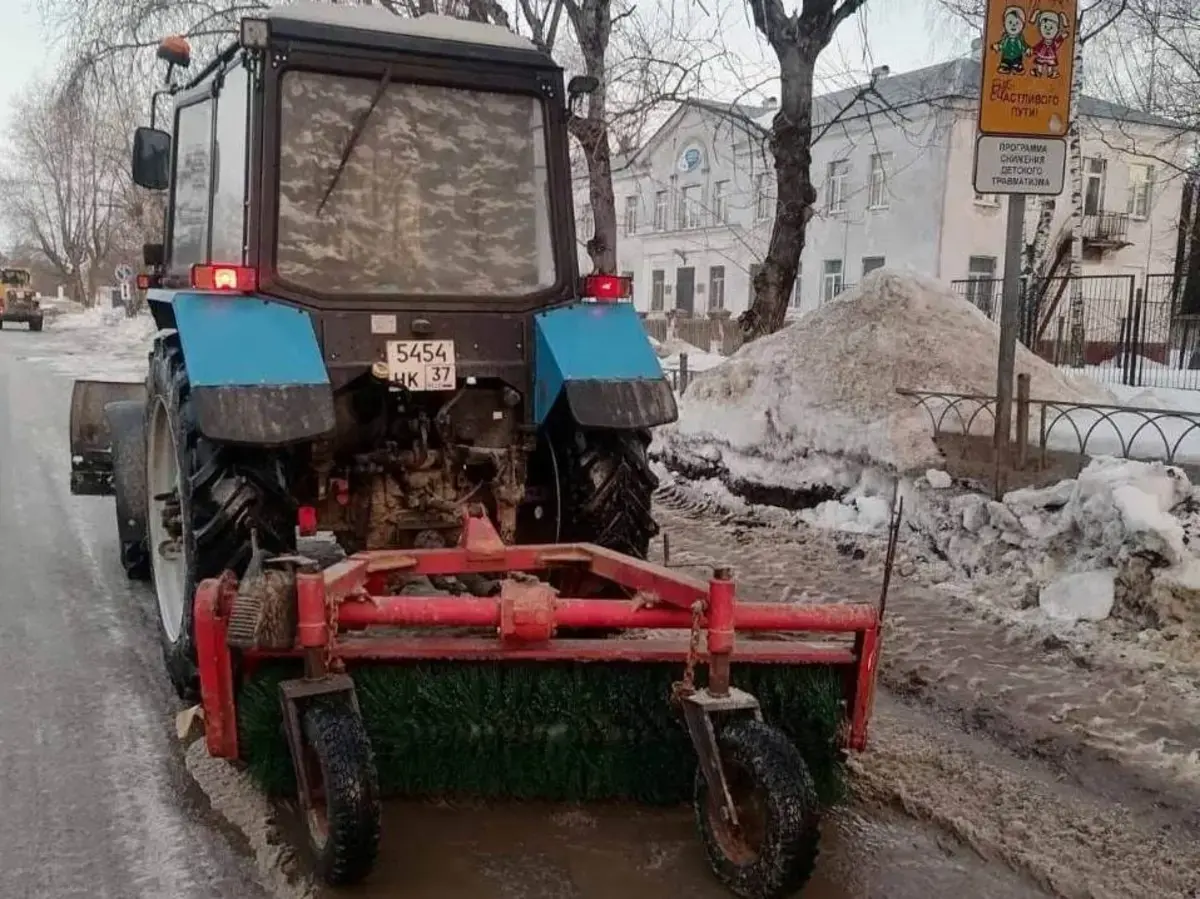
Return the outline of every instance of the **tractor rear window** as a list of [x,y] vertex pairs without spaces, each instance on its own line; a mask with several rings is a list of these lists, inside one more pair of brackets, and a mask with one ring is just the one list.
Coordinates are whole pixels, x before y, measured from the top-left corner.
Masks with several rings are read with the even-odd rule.
[[297,71],[282,79],[279,226],[276,266],[281,279],[322,294],[382,294],[518,297],[552,286],[557,281],[552,252],[542,103],[535,97]]

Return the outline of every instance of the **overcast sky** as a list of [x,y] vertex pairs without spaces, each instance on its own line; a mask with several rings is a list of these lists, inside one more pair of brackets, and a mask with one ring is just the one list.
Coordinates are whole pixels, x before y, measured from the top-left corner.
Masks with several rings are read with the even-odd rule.
[[[947,21],[939,21],[932,0],[868,0],[865,14],[844,24],[835,43],[823,56],[823,70],[836,76],[837,86],[843,86],[870,69],[870,64],[891,66],[893,73],[906,71],[966,53],[969,41]],[[8,122],[12,101],[31,76],[50,73],[56,58],[54,36],[45,34],[31,0],[0,0],[0,24],[3,28],[4,51],[0,53],[0,127]],[[732,49],[752,60],[765,61],[772,58],[768,47],[757,37],[745,8],[725,0],[707,0],[706,7],[725,6],[722,25]],[[691,5],[697,0],[685,0]]]

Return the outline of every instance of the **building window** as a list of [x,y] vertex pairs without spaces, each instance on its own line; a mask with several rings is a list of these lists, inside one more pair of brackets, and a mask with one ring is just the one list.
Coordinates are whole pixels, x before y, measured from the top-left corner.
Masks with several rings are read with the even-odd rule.
[[892,152],[884,152],[871,155],[871,168],[869,190],[869,209],[887,209],[890,204],[888,185],[888,175],[892,162]]
[[793,310],[799,310],[801,302],[802,266],[802,264],[798,265],[795,281],[789,301],[789,307]]
[[849,170],[849,160],[836,160],[828,164],[826,186],[826,212],[831,213],[840,213],[845,211],[846,189]]
[[843,290],[843,264],[841,259],[826,260],[823,265],[822,303],[828,302],[838,295]]
[[655,231],[665,231],[667,227],[668,195],[667,191],[664,190],[655,192],[654,205],[653,227]]
[[629,235],[634,234],[637,229],[637,196],[629,196],[625,198],[624,215],[624,234]]
[[727,180],[714,182],[713,189],[712,208],[714,224],[728,224],[728,206],[729,184]]
[[988,315],[992,315],[993,298],[997,288],[996,273],[997,261],[996,257],[984,256],[970,256],[968,266],[966,299]]
[[1104,210],[1107,164],[1104,158],[1090,157],[1085,160],[1084,173],[1085,177],[1084,188],[1084,215],[1100,215]]
[[661,311],[664,309],[665,297],[665,270],[652,270],[651,275],[651,292],[650,311]]
[[755,221],[762,221],[770,218],[772,209],[772,198],[769,191],[769,173],[758,173],[754,178],[755,201]]
[[1153,166],[1142,164],[1130,164],[1129,191],[1127,210],[1128,214],[1137,219],[1147,219],[1150,213],[1155,171]]
[[725,266],[712,266],[709,270],[708,306],[710,310],[721,310],[725,308]]
[[870,256],[862,258],[862,274],[864,278],[873,271],[885,266],[885,257],[881,256]]
[[687,185],[680,190],[677,214],[677,226],[681,229],[696,229],[702,227],[701,206],[701,185]]

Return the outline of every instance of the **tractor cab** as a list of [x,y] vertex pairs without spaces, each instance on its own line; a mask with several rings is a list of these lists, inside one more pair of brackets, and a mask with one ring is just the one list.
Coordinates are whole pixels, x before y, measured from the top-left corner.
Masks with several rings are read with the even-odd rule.
[[[398,17],[381,8],[298,3],[271,8],[241,22],[240,37],[186,84],[174,85],[173,72],[191,65],[190,49],[182,37],[164,40],[157,55],[168,64],[168,85],[157,94],[174,98],[172,131],[139,127],[134,138],[133,177],[145,189],[170,191],[163,243],[147,246],[145,287],[263,293],[314,310],[425,308],[520,312],[573,300],[579,291],[567,139],[568,94],[564,94],[561,69],[531,42],[500,27],[439,16]],[[594,89],[595,79],[577,78],[570,84],[570,97]]]
[[30,288],[32,277],[29,270],[22,268],[7,268],[0,268],[0,299],[4,300],[32,298],[36,293]]

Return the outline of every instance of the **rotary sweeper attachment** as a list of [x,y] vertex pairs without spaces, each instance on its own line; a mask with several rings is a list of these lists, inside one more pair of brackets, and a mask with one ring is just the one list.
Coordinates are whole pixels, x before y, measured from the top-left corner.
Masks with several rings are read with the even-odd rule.
[[[240,584],[231,573],[201,583],[194,600],[195,636],[208,752],[245,763],[260,785],[275,795],[299,794],[318,876],[335,885],[364,879],[376,861],[382,796],[459,796],[578,801],[614,799],[653,804],[694,803],[700,834],[713,872],[735,895],[758,898],[787,896],[805,882],[815,865],[821,808],[838,799],[844,751],[864,749],[876,677],[886,596],[900,515],[895,508],[880,603],[800,604],[737,601],[729,569],[718,568],[708,582],[589,544],[505,546],[481,508],[465,513],[460,542],[455,548],[368,551],[323,566],[308,556],[256,557]],[[575,598],[598,580],[623,587],[629,600]],[[490,584],[489,595],[455,595],[444,588],[461,582]]]

